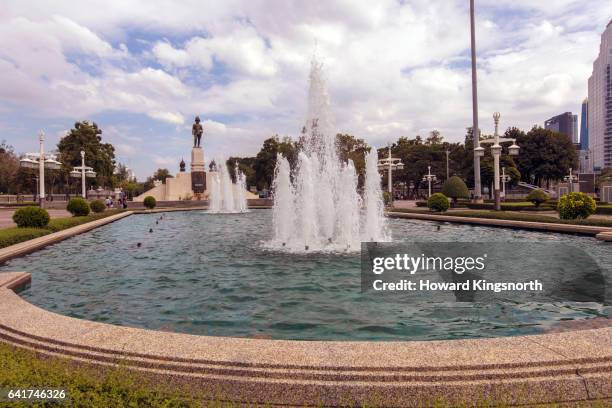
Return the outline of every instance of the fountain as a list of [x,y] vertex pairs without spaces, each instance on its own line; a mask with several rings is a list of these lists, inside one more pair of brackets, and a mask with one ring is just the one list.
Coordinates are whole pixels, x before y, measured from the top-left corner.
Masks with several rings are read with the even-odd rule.
[[270,246],[298,252],[312,250],[359,251],[361,241],[390,241],[383,212],[382,194],[377,166],[377,155],[375,149],[368,155],[366,180],[363,201],[358,192],[358,178],[353,161],[341,162],[336,149],[336,132],[321,64],[313,59],[309,80],[308,115],[303,134],[303,147],[298,156],[296,168],[292,173],[288,160],[279,154],[273,184],[274,197],[273,216],[274,237]]
[[245,193],[246,187],[246,176],[238,170],[238,166],[236,164],[236,185],[232,181],[225,160],[221,159],[216,161],[218,170],[211,175],[211,182],[209,202],[209,208],[208,212],[213,213],[241,213],[248,212],[247,201]]

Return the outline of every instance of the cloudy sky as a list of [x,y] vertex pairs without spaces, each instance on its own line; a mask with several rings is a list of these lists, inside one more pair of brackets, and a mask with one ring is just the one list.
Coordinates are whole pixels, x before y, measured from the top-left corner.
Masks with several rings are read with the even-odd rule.
[[[468,0],[351,0],[273,1],[246,0],[176,1],[168,0],[40,1],[4,0],[0,12],[0,136],[21,152],[36,150],[38,129],[44,129],[51,148],[76,120],[96,121],[104,132],[103,137],[117,146],[117,160],[133,168],[141,180],[160,166],[177,172],[178,160],[189,155],[191,143],[190,126],[196,113],[205,121],[204,147],[207,157],[222,155],[255,155],[264,139],[273,134],[296,136],[304,122],[309,62],[315,52],[324,65],[338,130],[365,138],[371,145],[380,146],[401,136],[425,135],[433,128],[439,129],[448,141],[460,141],[471,122]],[[579,112],[602,32],[612,16],[612,2],[583,0],[477,0],[480,112],[481,128],[490,132],[493,110],[502,112],[502,126],[513,125],[527,128],[563,111]]]

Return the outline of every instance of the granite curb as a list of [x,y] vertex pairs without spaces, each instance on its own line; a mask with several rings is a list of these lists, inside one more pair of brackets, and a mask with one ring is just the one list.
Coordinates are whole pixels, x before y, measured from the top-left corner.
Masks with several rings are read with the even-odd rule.
[[502,399],[508,405],[602,400],[612,396],[612,327],[539,335],[467,340],[370,342],[296,341],[197,336],[117,326],[72,318],[49,312],[30,304],[9,289],[16,281],[29,281],[29,273],[14,272],[0,275],[0,341],[46,355],[64,357],[84,363],[107,367],[120,365],[169,382],[186,384],[220,395],[227,401],[280,405],[340,405],[347,401],[354,401],[354,406],[369,403],[385,406],[429,406],[443,400],[451,404]]

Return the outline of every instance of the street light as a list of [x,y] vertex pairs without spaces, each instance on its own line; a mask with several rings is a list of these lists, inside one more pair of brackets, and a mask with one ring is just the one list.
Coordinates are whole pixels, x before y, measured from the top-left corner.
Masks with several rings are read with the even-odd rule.
[[512,142],[512,144],[509,148],[509,154],[513,156],[518,155],[520,149],[513,138],[503,138],[499,137],[499,120],[501,116],[499,112],[495,112],[493,115],[495,126],[495,130],[493,138],[488,138],[481,141],[482,144],[492,144],[491,149],[494,160],[494,184],[495,204],[495,208],[497,211],[501,210],[500,193],[500,173],[499,169],[500,163],[500,159],[502,147],[500,143]]
[[44,207],[45,192],[45,188],[44,184],[45,180],[45,168],[52,170],[56,170],[61,168],[61,163],[57,160],[57,156],[54,154],[44,154],[44,131],[41,130],[39,134],[39,144],[40,146],[39,153],[26,153],[20,160],[20,167],[35,169],[38,168],[39,172],[37,183],[39,194],[39,203],[40,207]]
[[573,183],[576,181],[578,181],[578,177],[572,173],[574,171],[573,170],[570,166],[569,171],[569,175],[567,175],[564,177],[564,181],[567,181],[569,184],[569,191],[570,193],[573,192]]
[[431,185],[432,181],[437,181],[437,177],[435,175],[431,174],[431,166],[428,166],[428,174],[424,175],[422,181],[427,181],[428,183],[428,197],[432,196],[431,195]]
[[404,165],[399,158],[393,158],[391,152],[391,146],[389,143],[388,148],[388,158],[379,160],[377,166],[380,171],[388,170],[388,191],[390,196],[390,200],[393,201],[392,180],[392,170],[402,170],[404,167]]
[[85,160],[84,162],[85,153],[82,149],[80,152],[81,156],[81,166],[77,166],[73,168],[73,169],[70,173],[71,176],[75,178],[81,178],[82,190],[82,197],[86,199],[86,186],[85,177],[95,177],[97,172],[94,172],[92,167],[85,166]]

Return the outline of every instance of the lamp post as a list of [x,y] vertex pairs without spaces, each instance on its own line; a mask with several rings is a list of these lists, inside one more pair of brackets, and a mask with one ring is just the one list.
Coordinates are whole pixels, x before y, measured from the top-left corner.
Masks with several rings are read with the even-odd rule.
[[45,168],[53,170],[61,169],[61,163],[56,160],[56,154],[45,154],[44,149],[44,131],[41,130],[39,134],[39,153],[26,153],[20,160],[20,166],[33,169],[38,169],[39,173],[37,180],[38,196],[39,204],[41,208],[44,207],[45,193]]
[[81,178],[82,198],[86,199],[86,177],[95,177],[97,172],[94,172],[92,167],[85,166],[85,153],[82,149],[80,152],[81,158],[81,166],[74,167],[70,174],[75,178]]
[[423,179],[421,180],[429,182],[428,183],[428,199],[431,195],[431,185],[432,181],[437,181],[437,177],[435,175],[431,174],[431,166],[428,166],[428,174],[424,175]]
[[573,170],[570,166],[569,171],[569,175],[568,175],[564,177],[564,181],[567,181],[569,184],[569,192],[572,193],[573,191],[573,183],[578,180],[578,177],[575,175],[573,175]]
[[448,181],[449,177],[449,158],[450,150],[447,149],[446,152],[446,178]]
[[390,196],[390,200],[393,201],[393,194],[392,185],[393,187],[392,178],[392,170],[402,170],[404,167],[404,165],[399,158],[392,158],[391,145],[390,143],[388,146],[388,158],[384,159],[380,159],[378,162],[378,169],[382,171],[388,170],[388,191]]
[[505,167],[502,168],[502,173],[501,180],[503,184],[502,185],[502,194],[505,201],[506,195],[506,184],[509,180],[510,182],[510,176],[505,174]]
[[484,149],[480,147],[480,134],[478,122],[478,105],[477,82],[476,42],[475,27],[475,11],[474,0],[470,0],[470,15],[471,37],[471,58],[472,80],[472,93],[473,123],[472,130],[474,143],[474,201],[480,201],[482,195],[481,190],[480,157],[484,156]]
[[[515,143],[515,139],[509,138],[503,138],[499,137],[499,125],[500,113],[496,111],[493,115],[495,126],[495,130],[493,138],[490,138],[480,141],[484,144],[492,144],[491,150],[494,160],[494,184],[495,208],[497,211],[501,210],[500,193],[500,174],[499,168],[501,152],[502,148],[500,143],[510,142],[514,143],[509,148],[509,154],[513,156],[519,155],[518,154],[520,147]],[[481,154],[484,155],[484,148]]]

